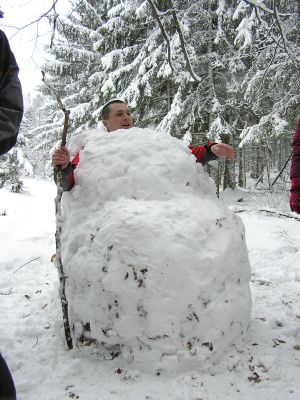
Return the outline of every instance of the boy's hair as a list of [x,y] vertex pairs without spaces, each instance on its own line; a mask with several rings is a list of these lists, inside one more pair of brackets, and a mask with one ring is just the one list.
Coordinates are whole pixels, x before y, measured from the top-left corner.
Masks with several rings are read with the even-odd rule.
[[121,103],[126,104],[125,102],[121,100],[116,99],[108,102],[104,105],[101,111],[101,120],[107,119],[109,118],[110,110],[110,105],[116,103]]

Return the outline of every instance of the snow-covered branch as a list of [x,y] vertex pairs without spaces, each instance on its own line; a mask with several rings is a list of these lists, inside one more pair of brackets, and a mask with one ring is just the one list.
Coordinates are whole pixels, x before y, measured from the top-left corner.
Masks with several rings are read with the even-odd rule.
[[[242,1],[251,5],[255,7],[257,7],[266,12],[272,15],[275,15],[275,10],[272,9],[266,6],[266,5],[259,1],[253,0],[242,0]],[[292,14],[289,14],[279,13],[279,15],[284,16],[288,16]]]
[[170,39],[164,28],[159,16],[161,14],[155,5],[152,0],[148,0],[148,2],[152,10],[154,16],[158,24],[162,34],[166,42],[168,51],[168,60],[170,67],[173,73],[173,68],[171,58],[171,54]]
[[285,36],[279,19],[279,15],[277,12],[276,6],[276,2],[273,0],[274,12],[274,17],[276,21],[280,34],[281,37],[283,42],[283,45],[287,54],[288,54],[292,61],[297,61],[290,53],[287,47],[286,41],[286,37]]
[[[277,26],[282,43],[283,48],[289,57],[293,62],[295,62],[299,63],[299,62],[291,53],[288,48],[287,42],[282,25],[280,20],[280,16],[288,16],[292,14],[287,14],[279,13],[277,10],[276,6],[276,2],[277,1],[273,0],[273,9],[270,8],[266,6],[262,3],[258,1],[254,0],[242,0],[245,2],[255,7],[256,13],[256,15],[261,22],[261,19],[258,12],[256,11],[259,9],[271,15],[274,21],[274,25]],[[277,42],[277,47],[279,44],[279,40],[276,40],[272,34],[274,42]]]
[[184,57],[189,74],[190,74],[194,81],[199,82],[201,82],[201,79],[194,71],[191,64],[187,50],[185,41],[179,20],[178,20],[176,12],[173,5],[173,3],[171,0],[172,7],[171,12],[175,26],[177,32],[179,36],[180,44]]

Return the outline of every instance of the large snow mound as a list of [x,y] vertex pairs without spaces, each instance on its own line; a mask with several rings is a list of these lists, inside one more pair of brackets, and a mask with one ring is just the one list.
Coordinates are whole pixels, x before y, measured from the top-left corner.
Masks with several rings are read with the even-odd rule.
[[63,197],[63,215],[62,256],[67,279],[66,293],[69,304],[69,315],[74,339],[79,341],[88,338],[96,339],[100,346],[118,346],[119,361],[146,370],[204,367],[217,360],[244,336],[249,323],[251,306],[251,298],[249,286],[250,270],[242,222],[217,197],[206,173],[183,142],[166,134],[160,134],[150,130],[132,128],[111,133],[91,132],[87,137],[85,146],[80,155],[80,162],[75,173],[76,186]]

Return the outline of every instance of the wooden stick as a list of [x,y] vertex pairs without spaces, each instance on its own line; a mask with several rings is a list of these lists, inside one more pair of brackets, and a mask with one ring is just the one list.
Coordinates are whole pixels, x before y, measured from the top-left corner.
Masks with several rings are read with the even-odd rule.
[[[61,200],[63,192],[62,185],[62,176],[61,171],[58,171],[57,192],[55,200],[56,230],[55,234],[56,252],[56,266],[58,271],[60,284],[59,287],[59,293],[61,301],[62,307],[63,320],[65,336],[66,342],[69,349],[73,348],[72,338],[71,333],[68,314],[68,303],[65,292],[65,285],[67,277],[64,272],[64,270],[61,255],[61,239],[62,225],[61,204]],[[46,73],[42,72],[43,78],[42,80],[49,89],[53,97],[55,98],[64,114],[64,125],[62,135],[61,143],[61,147],[64,147],[66,144],[66,140],[69,123],[69,119],[70,111],[65,108],[59,96],[53,88],[49,84],[45,82],[45,74]]]

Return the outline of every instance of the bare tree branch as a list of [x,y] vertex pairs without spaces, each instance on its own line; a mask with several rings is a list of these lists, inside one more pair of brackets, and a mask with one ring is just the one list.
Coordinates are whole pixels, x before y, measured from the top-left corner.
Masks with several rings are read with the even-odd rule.
[[17,29],[17,32],[12,35],[12,37],[13,37],[22,30],[23,30],[28,27],[35,24],[35,23],[39,23],[43,18],[48,17],[52,10],[56,11],[55,10],[55,7],[59,0],[53,0],[53,4],[52,5],[49,9],[34,20],[20,27],[10,26],[6,26],[8,27]]
[[63,131],[61,141],[61,147],[64,147],[66,144],[66,139],[68,127],[69,120],[70,110],[67,110],[63,104],[60,97],[59,96],[53,88],[53,87],[49,85],[46,81],[45,77],[45,73],[46,72],[42,71],[42,76],[43,76],[42,80],[47,87],[50,91],[52,95],[56,100],[59,105],[60,108],[63,112],[65,116],[64,123]]

